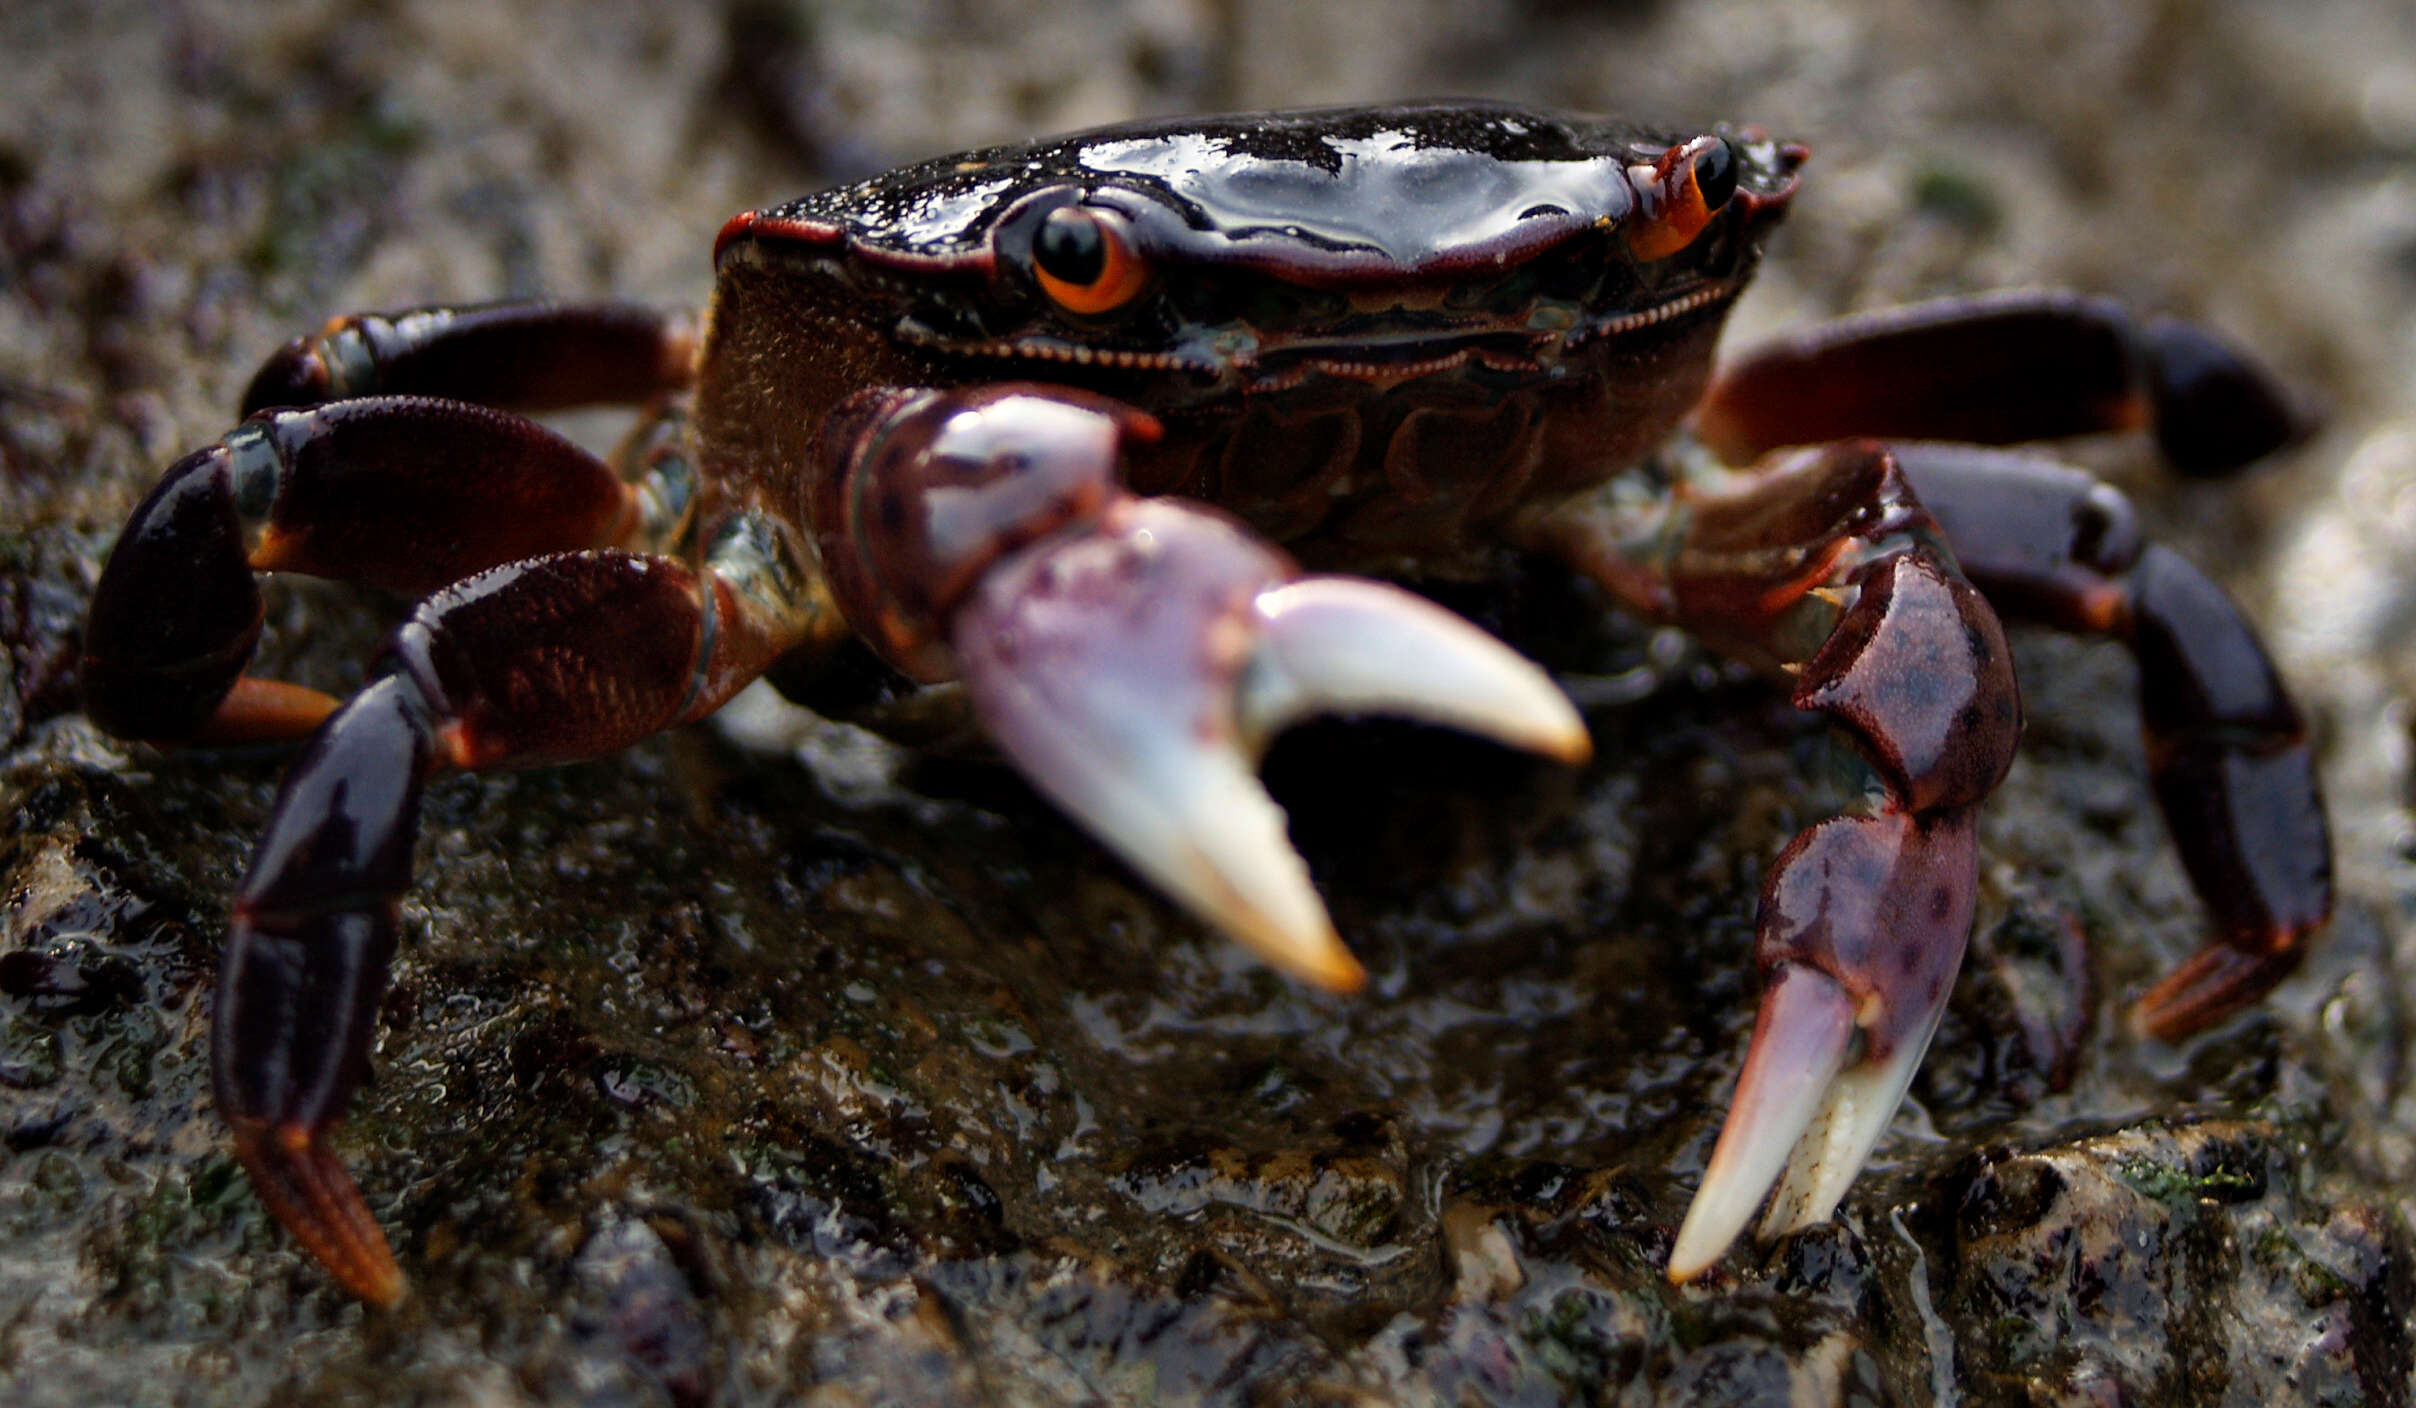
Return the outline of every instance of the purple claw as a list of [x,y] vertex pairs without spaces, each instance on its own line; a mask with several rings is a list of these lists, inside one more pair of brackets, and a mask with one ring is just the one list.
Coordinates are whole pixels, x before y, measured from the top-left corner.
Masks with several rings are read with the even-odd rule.
[[1574,709],[1540,670],[1466,621],[1395,587],[1335,576],[1293,580],[1292,564],[1222,514],[1181,501],[1119,498],[1090,520],[999,561],[955,617],[950,641],[978,714],[994,739],[1044,793],[1167,893],[1277,967],[1327,989],[1352,990],[1365,974],[1341,942],[1254,769],[1268,739],[1285,724],[1317,711],[1377,709],[1453,725],[1565,759],[1583,759],[1591,746]]
[[1255,767],[1273,733],[1312,712],[1379,710],[1456,726],[1569,761],[1583,760],[1591,743],[1576,712],[1544,673],[1468,622],[1401,589],[1343,576],[1299,578],[1293,563],[1234,519],[1194,502],[1135,498],[1121,484],[1124,447],[1158,438],[1156,420],[1106,399],[1057,387],[1007,386],[857,396],[832,417],[823,434],[819,545],[834,597],[853,625],[900,669],[926,679],[960,676],[988,733],[1042,792],[1171,896],[1284,971],[1333,990],[1358,988],[1365,974],[1341,943]]
[[[1764,471],[1729,499],[1699,505],[1673,580],[1680,607],[1705,617],[1755,622],[1773,659],[1798,660],[1794,704],[1834,716],[1853,736],[1884,793],[1873,812],[1822,820],[1791,841],[1766,880],[1756,932],[1767,992],[1733,1106],[1672,1252],[1671,1278],[1690,1280],[1719,1260],[1769,1194],[1761,1235],[1773,1238],[1830,1216],[1899,1106],[1945,1006],[1967,942],[1978,877],[1973,815],[2010,767],[2021,716],[2009,655],[1994,614],[1936,546],[1933,527],[1882,446],[1846,444],[1792,458]],[[1828,574],[1770,582],[1771,565],[1827,561]],[[1804,637],[1819,639],[1807,659],[1797,652]]]
[[1680,1282],[1702,1274],[1725,1252],[1775,1182],[1777,1187],[1759,1232],[1772,1239],[1830,1216],[1903,1099],[1947,1003],[1971,925],[1978,858],[1969,808],[1928,815],[1898,813],[1834,818],[1807,831],[1783,853],[1764,890],[1761,950],[1769,983],[1729,1116],[1673,1250],[1669,1275]]

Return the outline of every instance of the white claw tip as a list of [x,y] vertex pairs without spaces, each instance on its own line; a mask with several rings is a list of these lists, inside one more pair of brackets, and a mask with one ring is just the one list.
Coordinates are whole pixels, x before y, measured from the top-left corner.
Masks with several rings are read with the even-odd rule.
[[1341,711],[1383,712],[1453,726],[1568,763],[1580,763],[1591,757],[1591,740],[1577,711],[1545,672],[1470,622],[1403,589],[1356,578],[1312,575],[1260,593],[1255,604],[1263,631],[1238,705],[1245,736],[1259,740],[1306,713]]
[[1763,1000],[1754,1037],[1729,1114],[1697,1192],[1673,1246],[1668,1276],[1679,1284],[1703,1274],[1727,1252],[1786,1168],[1807,1126],[1813,1123],[1844,1064],[1854,1029],[1852,1000],[1835,982],[1809,968],[1782,967]]
[[1366,986],[1367,976],[1364,968],[1329,927],[1321,937],[1303,942],[1297,938],[1291,939],[1287,948],[1278,957],[1274,946],[1263,939],[1249,940],[1249,945],[1295,977],[1320,988],[1342,994],[1355,993]]

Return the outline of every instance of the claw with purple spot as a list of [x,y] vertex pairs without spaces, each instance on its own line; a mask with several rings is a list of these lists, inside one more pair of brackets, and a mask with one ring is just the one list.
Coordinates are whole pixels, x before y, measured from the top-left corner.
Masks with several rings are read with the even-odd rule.
[[1972,923],[1977,857],[1970,808],[1919,815],[1899,811],[1836,818],[1809,829],[1784,852],[1764,888],[1759,944],[1767,988],[1730,1112],[1672,1250],[1669,1275],[1680,1283],[1703,1274],[1724,1255],[1768,1196],[1759,1234],[1770,1240],[1830,1216],[1898,1110],[1944,1010]]
[[1041,791],[1168,894],[1278,968],[1330,990],[1356,989],[1365,973],[1339,939],[1255,767],[1270,738],[1285,725],[1316,712],[1386,712],[1446,724],[1572,762],[1589,756],[1590,740],[1573,707],[1542,671],[1467,621],[1404,590],[1357,578],[1297,575],[1289,561],[1223,514],[1179,500],[1120,497],[1092,518],[998,561],[954,618],[949,641],[978,715],[994,740]]

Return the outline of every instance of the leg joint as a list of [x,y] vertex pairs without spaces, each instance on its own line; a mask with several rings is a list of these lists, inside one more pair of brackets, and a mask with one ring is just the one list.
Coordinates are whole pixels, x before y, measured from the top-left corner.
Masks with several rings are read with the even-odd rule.
[[1976,804],[1997,786],[2010,766],[2022,722],[2011,657],[1995,615],[1976,591],[1928,550],[1917,548],[1878,559],[1857,574],[1858,596],[1802,671],[1794,701],[1799,708],[1833,713],[1851,728],[1899,807],[1921,813]]

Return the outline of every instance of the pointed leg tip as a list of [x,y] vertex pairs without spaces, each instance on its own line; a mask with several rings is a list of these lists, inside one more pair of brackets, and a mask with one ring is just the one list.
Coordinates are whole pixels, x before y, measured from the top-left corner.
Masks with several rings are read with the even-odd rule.
[[384,1246],[381,1238],[376,1251],[383,1260],[364,1264],[349,1271],[338,1273],[338,1278],[348,1292],[377,1310],[390,1312],[398,1308],[408,1295],[410,1283]]
[[317,1142],[316,1132],[300,1126],[273,1128],[258,1120],[234,1121],[235,1149],[264,1204],[297,1241],[353,1295],[382,1310],[394,1309],[406,1296],[409,1284],[393,1257],[387,1242],[341,1161]]
[[2265,995],[2296,969],[2304,950],[2294,939],[2261,953],[2245,951],[2217,941],[2206,946],[2143,995],[2132,1008],[2129,1020],[2135,1036],[2174,1043],[2215,1024]]

